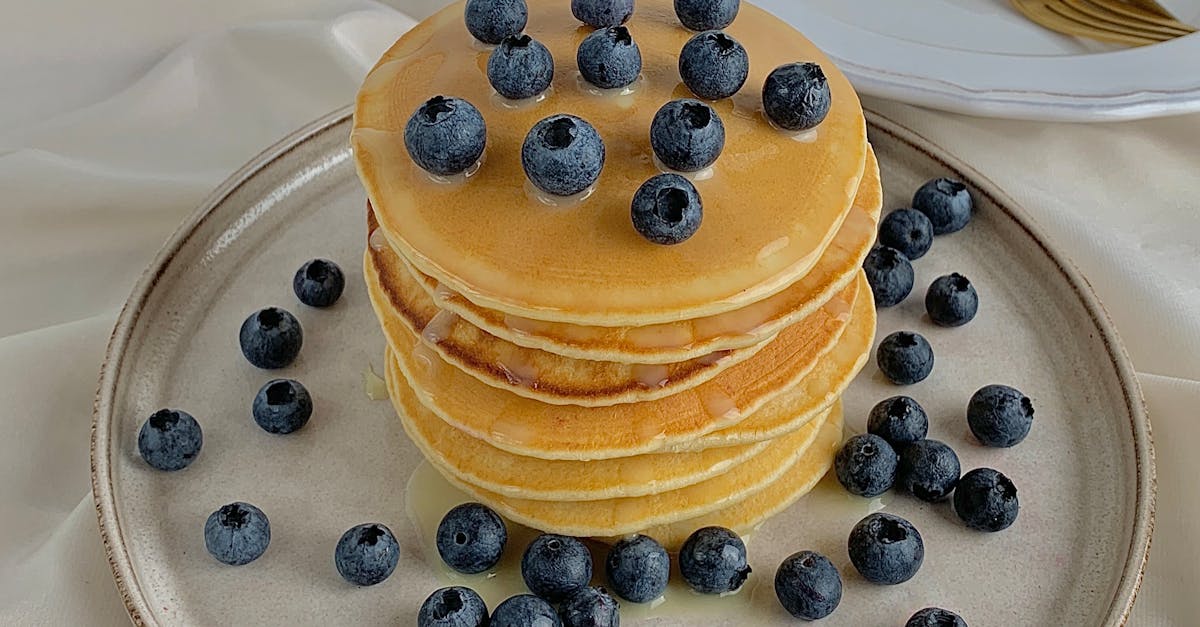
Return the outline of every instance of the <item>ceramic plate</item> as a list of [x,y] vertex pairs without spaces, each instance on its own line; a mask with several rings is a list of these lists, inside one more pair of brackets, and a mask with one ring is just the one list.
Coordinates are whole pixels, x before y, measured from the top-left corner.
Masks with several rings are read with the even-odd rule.
[[[1097,121],[1154,117],[1200,110],[1200,73],[1194,69],[1200,60],[1200,33],[1141,48],[1123,48],[1076,39],[1046,30],[1027,20],[1005,0],[909,0],[901,3],[865,0],[757,0],[758,4],[794,24],[834,59],[861,93],[974,115],[1065,121]],[[1200,0],[1162,0],[1179,20],[1200,26]]]
[[[136,624],[410,625],[425,595],[451,580],[425,555],[430,524],[442,511],[409,513],[406,500],[453,502],[456,496],[438,488],[386,402],[368,398],[363,372],[382,372],[384,343],[361,283],[365,204],[348,148],[349,114],[342,111],[271,149],[232,178],[175,234],[137,286],[114,330],[97,397],[93,442],[93,482],[102,533],[119,589]],[[845,600],[828,625],[896,625],[922,606],[955,608],[973,625],[1113,625],[1124,621],[1137,590],[1151,534],[1154,486],[1149,426],[1137,384],[1116,333],[1086,282],[1002,193],[966,165],[892,122],[872,115],[871,137],[882,165],[888,208],[904,204],[921,181],[946,173],[969,181],[980,204],[974,222],[959,234],[938,239],[931,253],[916,263],[919,292],[881,316],[880,336],[903,327],[926,334],[938,353],[932,378],[903,390],[884,382],[874,365],[868,365],[845,399],[849,429],[861,431],[872,403],[899,392],[915,396],[930,412],[932,436],[957,448],[965,469],[990,465],[1008,474],[1020,489],[1021,517],[1006,533],[983,534],[964,529],[946,504],[930,505],[897,495],[876,503],[849,497],[828,479],[812,495],[765,525],[748,540],[754,574],[741,595],[705,601],[674,588],[656,613],[626,607],[626,625],[645,615],[655,624],[768,625],[787,618],[772,594],[773,570],[787,554],[807,547],[828,554],[846,578]],[[914,522],[926,539],[927,555],[919,575],[902,586],[868,585],[849,565],[845,545],[848,531],[867,511],[881,506]],[[1014,385],[1031,396],[1038,411],[1027,442],[1010,450],[985,449],[971,441],[963,414],[972,391],[994,381]],[[257,504],[272,520],[272,542],[264,557],[246,567],[225,567],[206,554],[201,529],[210,511],[237,499]],[[333,565],[333,546],[347,528],[371,520],[393,528],[403,545],[399,569],[386,583],[361,590],[341,581]],[[248,313],[270,304],[296,312],[305,330],[305,345],[297,363],[278,373],[255,370],[239,355],[237,330]],[[185,471],[168,474],[150,469],[137,454],[136,434],[145,417],[161,407],[183,408],[199,418],[205,437],[202,455]],[[316,398],[313,419],[302,432],[275,437],[259,429],[250,417],[251,398],[265,381],[280,375],[300,379]],[[959,270],[975,281],[983,303],[976,321],[959,329],[937,329],[923,317],[921,291],[935,276]],[[349,286],[340,302],[329,310],[306,309],[291,294],[291,275],[305,260],[318,256],[334,259],[345,269]],[[487,584],[492,607],[514,579],[511,570]]]

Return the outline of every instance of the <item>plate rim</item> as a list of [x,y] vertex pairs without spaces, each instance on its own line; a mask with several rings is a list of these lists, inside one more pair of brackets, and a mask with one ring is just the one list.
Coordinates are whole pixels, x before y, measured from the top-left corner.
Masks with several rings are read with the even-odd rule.
[[[867,30],[798,3],[773,3],[768,10],[790,23],[801,23],[830,58],[847,74],[860,93],[969,115],[1014,119],[1067,122],[1097,122],[1148,119],[1200,111],[1200,80],[1181,85],[1153,86],[1154,72],[1134,74],[1134,84],[1093,92],[1066,85],[1079,79],[1081,65],[1119,61],[1123,67],[1165,67],[1171,58],[1188,50],[1200,51],[1200,35],[1188,35],[1154,45],[1088,54],[1049,56],[1008,54],[940,47],[906,40]],[[1054,89],[1045,86],[987,85],[987,80],[998,63],[1004,64],[1012,75],[1042,76],[1063,81],[1065,87]],[[942,69],[947,75],[937,76],[923,68]],[[896,48],[902,48],[906,54],[897,54]]]
[[[135,284],[114,325],[101,367],[93,407],[90,444],[91,491],[102,543],[118,592],[134,626],[160,625],[141,588],[122,531],[111,474],[113,407],[118,391],[118,375],[148,299],[175,256],[197,230],[239,188],[253,179],[259,172],[318,135],[351,119],[352,105],[337,110],[296,131],[257,155],[220,184],[176,229]],[[866,110],[867,123],[874,130],[912,147],[957,175],[972,181],[976,189],[1019,225],[1063,274],[1098,330],[1122,389],[1134,442],[1136,485],[1133,526],[1127,557],[1122,568],[1121,577],[1106,616],[1106,623],[1125,626],[1142,583],[1153,533],[1156,502],[1156,476],[1154,446],[1147,408],[1129,356],[1107,311],[1089,283],[1067,256],[1055,250],[1031,216],[988,178],[949,151],[886,116]]]

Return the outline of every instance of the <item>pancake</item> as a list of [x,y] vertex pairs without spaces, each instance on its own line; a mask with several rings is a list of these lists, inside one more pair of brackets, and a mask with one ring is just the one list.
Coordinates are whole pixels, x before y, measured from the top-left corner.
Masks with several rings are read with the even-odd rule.
[[577,359],[649,364],[667,364],[705,357],[715,352],[749,347],[764,341],[810,314],[839,290],[850,284],[874,242],[882,201],[878,169],[873,152],[868,149],[866,170],[851,212],[815,266],[803,277],[777,294],[734,311],[703,318],[639,327],[604,327],[537,321],[480,307],[431,277],[409,266],[428,295],[436,300],[439,307],[452,312],[488,333],[518,345]]
[[771,442],[767,449],[750,460],[708,480],[675,490],[646,496],[588,501],[540,501],[503,496],[467,483],[444,469],[444,460],[439,456],[430,457],[429,461],[449,482],[510,520],[542,531],[580,537],[599,536],[619,536],[733,507],[787,474],[803,459],[829,417],[827,413],[795,432]]
[[[740,94],[713,104],[726,128],[727,144],[710,177],[696,183],[705,205],[704,223],[693,238],[676,246],[651,245],[632,228],[629,216],[632,194],[657,171],[647,137],[651,118],[669,100],[690,95],[677,76],[678,51],[693,34],[679,25],[669,0],[641,0],[628,26],[644,57],[644,77],[629,96],[596,96],[578,86],[574,50],[590,29],[581,28],[564,0],[530,0],[527,33],[548,46],[556,59],[555,82],[543,101],[515,108],[495,99],[484,70],[488,53],[473,45],[463,26],[463,3],[453,4],[405,34],[369,73],[357,97],[352,142],[357,169],[389,242],[417,268],[482,307],[530,319],[600,326],[640,326],[708,316],[739,309],[787,288],[815,265],[849,212],[865,168],[867,147],[865,122],[859,101],[848,81],[820,51],[790,26],[755,6],[744,3],[737,20],[726,30],[748,48],[750,76]],[[565,111],[592,122],[606,142],[607,163],[592,195],[574,206],[548,206],[528,193],[519,153],[525,135],[538,120]],[[402,136],[408,117],[424,101],[438,93],[467,99],[482,111],[489,129],[483,166],[469,178],[455,183],[435,182],[407,156]],[[767,74],[777,66],[797,61],[820,62],[832,93],[832,107],[825,121],[801,140],[770,126],[762,115],[760,91]]]
[[[681,452],[703,450],[710,450],[715,447],[739,446],[780,437],[804,426],[810,420],[836,402],[865,365],[870,356],[869,349],[874,343],[874,325],[864,325],[847,330],[833,350],[823,356],[819,364],[791,389],[775,398],[746,419],[730,427],[701,435],[672,446],[670,450]],[[864,297],[870,299],[868,292]]]
[[[600,459],[660,451],[700,435],[737,424],[773,398],[800,382],[832,346],[819,346],[810,338],[821,335],[799,324],[789,328],[752,359],[728,369],[713,380],[669,397],[643,403],[601,407],[553,406],[483,384],[445,362],[404,325],[384,313],[388,306],[375,283],[370,263],[364,263],[368,290],[400,369],[424,405],[453,426],[496,447],[516,454],[547,459]],[[869,298],[856,297],[843,315],[848,315],[852,338],[872,337],[875,324],[873,301]],[[859,295],[870,292],[861,273],[857,282]],[[865,342],[859,350],[865,354],[871,347]],[[853,362],[842,366],[846,372],[854,368]]]
[[[729,368],[746,361],[768,345],[773,336],[756,345],[730,351],[722,351],[675,364],[634,364],[574,359],[510,343],[484,331],[449,311],[440,309],[388,246],[367,248],[375,285],[385,293],[385,315],[396,318],[448,362],[486,384],[528,398],[552,404],[566,404],[593,407],[653,400],[669,396],[711,380]],[[856,288],[850,284],[799,324],[819,335],[811,339],[821,345],[832,345],[846,323],[836,315],[843,307],[842,302],[854,299]]]
[[445,423],[417,401],[415,394],[396,366],[394,355],[388,350],[386,379],[391,399],[407,433],[426,458],[440,460],[439,468],[460,480],[501,496],[536,500],[581,501],[634,497],[675,490],[709,479],[761,453],[770,444],[765,441],[693,453],[662,453],[604,460],[582,461],[548,460],[519,456],[496,448]]
[[[752,495],[726,508],[697,517],[665,525],[659,525],[641,530],[644,534],[654,538],[670,550],[677,550],[694,530],[708,526],[723,526],[743,535],[749,535],[768,519],[786,509],[812,490],[831,467],[835,456],[842,443],[843,433],[843,417],[840,401],[833,408],[827,421],[801,460],[779,479]],[[614,542],[620,534],[610,534],[609,542]]]

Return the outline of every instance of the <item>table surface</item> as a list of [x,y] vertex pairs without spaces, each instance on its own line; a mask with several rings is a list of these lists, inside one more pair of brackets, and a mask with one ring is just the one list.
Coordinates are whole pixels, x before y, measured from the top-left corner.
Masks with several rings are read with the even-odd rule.
[[[128,625],[104,558],[89,490],[88,436],[97,372],[112,323],[133,282],[178,223],[230,172],[287,133],[348,102],[362,76],[385,46],[412,22],[402,14],[367,0],[214,0],[206,3],[130,1],[31,3],[0,0],[6,19],[0,31],[0,333],[0,504],[0,624]],[[1200,458],[1190,452],[1200,432],[1193,419],[1200,397],[1200,185],[1200,115],[1104,125],[1051,124],[980,119],[865,98],[866,105],[910,127],[973,164],[1023,204],[1087,274],[1120,329],[1140,375],[1155,428],[1159,486],[1157,529],[1147,577],[1131,625],[1191,625],[1200,612],[1199,545],[1192,541],[1200,511],[1188,480],[1200,473]],[[419,18],[443,4],[442,0],[390,0],[391,6]]]

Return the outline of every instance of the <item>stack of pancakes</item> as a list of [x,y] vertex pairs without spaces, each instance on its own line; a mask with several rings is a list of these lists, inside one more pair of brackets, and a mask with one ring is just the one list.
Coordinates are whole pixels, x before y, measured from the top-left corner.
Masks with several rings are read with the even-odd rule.
[[[645,74],[631,94],[596,94],[579,85],[573,51],[586,33],[560,0],[530,0],[527,33],[547,46],[557,59],[554,86],[542,101],[506,103],[493,94],[484,70],[488,52],[473,45],[463,25],[463,4],[454,4],[403,36],[370,73],[358,97],[352,143],[369,202],[365,278],[388,343],[386,381],[406,433],[447,480],[512,520],[544,531],[601,538],[644,532],[673,547],[698,527],[717,524],[745,532],[806,494],[827,470],[842,437],[840,395],[866,361],[876,328],[873,301],[859,267],[872,244],[881,202],[880,182],[858,99],[842,74],[796,30],[748,4],[727,32],[747,46],[751,75],[740,95],[713,104],[727,126],[726,152],[696,183],[704,202],[704,222],[695,237],[677,246],[659,246],[642,239],[630,225],[630,198],[640,183],[657,173],[648,139],[649,120],[667,100],[688,96],[676,73],[678,51],[691,35],[677,23],[670,0],[641,0],[628,28],[642,50]],[[606,143],[607,162],[594,191],[585,198],[550,204],[529,190],[520,163],[520,144],[536,121],[558,112],[578,115],[595,125]],[[413,163],[404,149],[403,130],[409,114],[434,94],[464,98],[480,108],[488,125],[487,150],[479,171],[455,181],[433,180]],[[834,107],[816,131],[796,137],[774,129],[762,116],[758,92],[771,69],[794,60],[818,62],[828,77]]]

